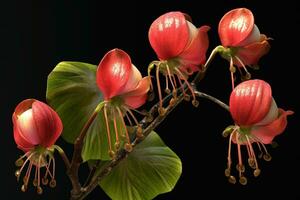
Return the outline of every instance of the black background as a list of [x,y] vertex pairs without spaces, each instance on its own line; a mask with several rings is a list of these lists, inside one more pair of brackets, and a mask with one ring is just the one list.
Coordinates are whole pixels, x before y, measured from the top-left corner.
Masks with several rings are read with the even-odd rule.
[[[0,6],[0,23],[1,98],[0,145],[1,151],[0,190],[1,199],[67,199],[71,185],[64,171],[64,165],[57,156],[57,187],[53,189],[45,189],[43,196],[37,196],[32,186],[27,193],[22,193],[14,175],[15,169],[14,162],[22,152],[17,149],[13,139],[11,117],[15,106],[25,98],[34,98],[45,101],[45,96],[47,76],[58,62],[65,60],[79,61],[98,64],[103,55],[109,50],[118,47],[128,52],[136,66],[145,74],[147,64],[156,58],[148,42],[148,29],[153,20],[165,12],[176,10],[188,13],[193,19],[193,23],[197,26],[206,24],[213,28],[209,31],[210,45],[208,53],[219,43],[217,28],[220,18],[231,9],[239,7],[246,7],[252,10],[255,16],[255,21],[261,32],[275,39],[271,42],[271,52],[260,61],[261,70],[252,72],[253,78],[263,78],[273,86],[273,95],[280,107],[297,111],[289,120],[289,124],[284,134],[276,138],[280,146],[275,149],[269,148],[273,157],[271,162],[260,161],[262,173],[258,179],[248,175],[248,186],[230,185],[224,176],[224,171],[226,164],[227,140],[221,136],[222,130],[232,122],[228,113],[221,108],[205,100],[200,100],[199,108],[195,109],[189,102],[181,105],[156,129],[163,139],[182,159],[183,173],[178,183],[172,192],[158,196],[156,199],[202,199],[218,197],[236,199],[284,197],[288,199],[299,199],[300,161],[298,117],[299,105],[298,93],[299,89],[299,75],[297,71],[299,67],[299,32],[300,18],[297,13],[299,6],[288,1],[217,0],[195,1],[101,1],[57,1],[8,1]],[[199,86],[201,90],[213,95],[228,103],[230,91],[230,82],[228,70],[228,63],[217,56],[210,67],[206,77]],[[110,199],[98,188],[87,199]],[[58,143],[65,148],[69,156],[73,147],[60,139]],[[80,174],[87,175],[84,169]]]

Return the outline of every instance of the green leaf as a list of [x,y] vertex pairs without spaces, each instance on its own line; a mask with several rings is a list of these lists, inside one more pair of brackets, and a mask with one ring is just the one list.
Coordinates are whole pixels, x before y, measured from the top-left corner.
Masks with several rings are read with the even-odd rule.
[[111,173],[100,182],[100,185],[105,192],[114,200],[145,200],[152,199],[157,195],[171,191],[174,187],[180,176],[182,171],[182,165],[179,158],[171,149],[167,147],[156,133],[152,132],[144,141],[136,146],[132,152],[113,169]]
[[[74,143],[81,130],[92,114],[99,103],[103,102],[103,97],[96,83],[96,72],[97,66],[85,63],[77,62],[60,62],[48,76],[47,89],[47,94],[46,94],[48,103],[56,110],[61,118],[64,125],[62,136],[67,142]],[[107,133],[103,115],[103,112],[100,112],[91,125],[86,135],[82,155],[84,161],[91,159],[98,159],[107,160],[111,158],[108,155],[108,146]],[[115,142],[115,138],[112,123],[110,123],[112,144]],[[118,120],[117,126],[120,127],[120,120]]]

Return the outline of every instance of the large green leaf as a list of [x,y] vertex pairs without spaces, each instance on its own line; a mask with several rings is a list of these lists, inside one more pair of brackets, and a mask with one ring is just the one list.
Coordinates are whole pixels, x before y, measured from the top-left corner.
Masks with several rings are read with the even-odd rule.
[[[62,120],[64,127],[62,137],[68,142],[73,143],[83,127],[94,111],[98,104],[103,101],[103,97],[96,84],[96,72],[97,66],[85,63],[77,62],[60,62],[48,76],[47,89],[47,101],[58,113]],[[103,112],[100,112],[90,127],[86,136],[82,154],[84,161],[91,159],[99,159],[106,160],[110,159],[108,155],[108,147],[106,127],[103,117]],[[110,123],[111,131],[112,144],[114,144],[115,140],[112,123]],[[118,121],[118,127],[120,127],[120,123]]]
[[152,199],[157,195],[171,191],[174,187],[180,176],[182,171],[182,165],[179,158],[171,149],[167,147],[156,133],[152,132],[144,141],[136,146],[132,152],[113,169],[111,173],[100,182],[100,185],[105,192],[114,200],[145,200]]

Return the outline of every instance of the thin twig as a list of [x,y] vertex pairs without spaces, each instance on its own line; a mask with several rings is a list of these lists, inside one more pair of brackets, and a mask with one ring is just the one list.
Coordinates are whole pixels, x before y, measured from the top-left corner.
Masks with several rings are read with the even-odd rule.
[[70,162],[63,149],[57,145],[53,145],[56,150],[57,150],[61,157],[64,162],[65,165],[67,170],[69,170],[71,165]]
[[201,98],[204,98],[209,100],[217,104],[226,110],[229,111],[229,106],[216,98],[205,93],[198,91],[194,91],[195,95]]

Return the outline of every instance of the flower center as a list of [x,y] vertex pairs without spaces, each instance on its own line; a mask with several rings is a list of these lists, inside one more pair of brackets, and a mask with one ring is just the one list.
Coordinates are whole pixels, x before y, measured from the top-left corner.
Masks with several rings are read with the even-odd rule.
[[228,152],[227,163],[227,167],[225,170],[225,175],[228,179],[230,183],[235,184],[237,179],[232,175],[231,170],[232,161],[231,157],[232,143],[237,143],[237,148],[238,164],[235,166],[238,172],[239,180],[240,184],[245,185],[247,184],[247,179],[244,174],[245,170],[245,166],[243,163],[241,147],[246,146],[248,157],[248,165],[254,170],[252,174],[256,177],[259,176],[261,171],[258,165],[257,156],[256,155],[252,144],[257,144],[260,153],[258,156],[258,158],[262,158],[267,161],[271,161],[271,157],[267,150],[265,146],[260,140],[261,139],[254,137],[256,136],[251,135],[250,131],[251,129],[247,127],[241,127],[237,126],[230,126],[225,129],[222,136],[226,137],[230,134],[229,141]]
[[[21,188],[21,189],[24,193],[27,190],[31,174],[31,172],[35,166],[33,184],[37,189],[37,194],[42,194],[43,192],[43,188],[42,190],[41,184],[46,185],[49,183],[49,186],[53,188],[54,187],[56,186],[55,173],[55,160],[53,155],[54,149],[52,148],[45,148],[40,146],[36,146],[33,150],[27,152],[21,157],[16,161],[16,166],[20,167],[20,169],[16,170],[15,174],[17,178],[18,182],[20,177],[26,166],[27,166],[27,169],[23,178],[23,184]],[[44,169],[44,175],[42,178],[41,171],[43,167]],[[50,179],[50,183],[47,176],[50,176],[51,180]],[[52,165],[52,170],[50,169],[51,167]]]

